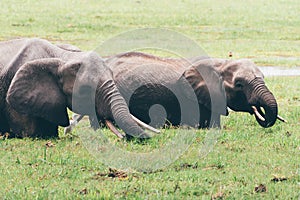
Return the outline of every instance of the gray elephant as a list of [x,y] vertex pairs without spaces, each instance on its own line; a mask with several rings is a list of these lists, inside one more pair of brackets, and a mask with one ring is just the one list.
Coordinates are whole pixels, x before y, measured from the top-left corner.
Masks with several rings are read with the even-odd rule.
[[[124,99],[120,94],[114,82],[111,71],[102,60],[96,52],[82,52],[76,49],[72,50],[68,49],[69,47],[54,45],[45,40],[39,39],[18,39],[0,43],[0,51],[1,55],[0,62],[0,133],[8,132],[13,137],[54,137],[58,136],[58,126],[69,126],[69,120],[66,108],[68,108],[82,115],[89,115],[97,119],[97,121],[103,121],[111,127],[112,125],[111,121],[115,121],[124,131],[128,135],[145,138],[150,136],[142,129],[131,115]],[[89,105],[93,105],[92,109]]]
[[[278,114],[278,108],[275,97],[269,90],[265,84],[263,74],[253,62],[247,59],[236,60],[216,59],[212,59],[200,57],[186,60],[184,59],[176,59],[162,58],[142,53],[132,52],[112,56],[105,61],[107,65],[113,72],[115,82],[121,93],[127,101],[131,112],[140,119],[151,124],[151,118],[156,118],[149,113],[149,108],[156,104],[161,104],[165,109],[167,121],[174,125],[180,125],[182,118],[180,106],[182,106],[178,101],[178,95],[174,95],[174,91],[180,90],[182,95],[195,101],[195,98],[190,98],[193,92],[186,92],[186,88],[181,87],[187,83],[193,88],[200,111],[200,120],[189,121],[200,128],[204,128],[216,125],[220,126],[219,119],[221,115],[227,115],[226,106],[235,111],[247,112],[254,115],[259,125],[265,128],[273,126],[277,118],[284,121]],[[199,119],[193,114],[196,106],[186,112]],[[225,88],[225,98],[223,91]]]
[[186,125],[198,128],[216,127],[220,127],[220,115],[227,115],[225,90],[223,87],[222,80],[217,70],[211,67],[211,63],[205,62],[201,60],[191,63],[187,60],[181,59],[175,59],[161,58],[146,54],[134,52],[108,57],[105,62],[112,70],[115,82],[121,93],[127,101],[131,112],[141,120],[153,126],[160,127],[165,124],[175,126],[182,125]]

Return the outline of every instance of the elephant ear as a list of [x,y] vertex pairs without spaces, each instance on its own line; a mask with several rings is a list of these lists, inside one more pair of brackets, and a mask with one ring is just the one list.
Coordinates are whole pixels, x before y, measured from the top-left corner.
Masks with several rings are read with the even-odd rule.
[[189,83],[194,90],[194,94],[190,94],[186,92],[187,90],[182,89],[185,94],[187,98],[193,99],[193,95],[196,95],[199,104],[203,105],[210,110],[217,113],[224,115],[228,114],[226,102],[226,96],[221,76],[219,74],[207,61],[202,61],[193,65],[186,70],[182,75],[181,80]]
[[26,63],[22,65],[15,75],[12,81],[7,94],[7,99],[8,104],[19,113],[32,116],[39,117],[58,125],[63,126],[68,126],[69,122],[66,105],[66,98],[59,85],[57,74],[58,67],[59,67],[63,64],[61,60],[53,58],[48,59],[41,59]]

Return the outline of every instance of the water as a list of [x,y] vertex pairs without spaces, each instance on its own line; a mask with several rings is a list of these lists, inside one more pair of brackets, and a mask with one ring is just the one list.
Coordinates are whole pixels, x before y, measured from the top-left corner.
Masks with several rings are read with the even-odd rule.
[[300,67],[294,67],[290,68],[284,67],[259,67],[259,68],[263,73],[266,76],[300,76]]

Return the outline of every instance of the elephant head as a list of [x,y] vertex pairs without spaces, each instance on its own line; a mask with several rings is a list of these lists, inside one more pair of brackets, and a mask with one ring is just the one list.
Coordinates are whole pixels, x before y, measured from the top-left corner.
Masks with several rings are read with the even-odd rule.
[[240,59],[242,60],[228,61],[224,61],[216,60],[216,64],[215,66],[220,73],[224,81],[224,85],[226,92],[227,103],[228,107],[235,111],[247,112],[251,114],[255,114],[256,120],[261,126],[265,128],[273,126],[278,116],[278,108],[276,100],[273,94],[267,87],[264,81],[264,77],[262,73],[255,64],[251,61],[247,59]]
[[[196,96],[200,110],[200,128],[211,127],[220,127],[220,115],[228,115],[226,100],[225,90],[224,90],[222,77],[216,69],[212,67],[213,61],[209,59],[201,59],[192,63],[190,67],[186,68],[182,75],[180,79],[181,86],[180,90],[183,91],[185,97],[192,99],[195,94]],[[186,81],[192,88],[193,92],[183,87],[184,86]]]
[[95,52],[80,52],[73,59],[51,58],[38,59],[33,61],[27,62],[19,68],[12,81],[7,94],[7,101],[14,110],[26,115],[42,118],[54,124],[62,126],[69,126],[69,121],[67,111],[67,107],[76,112],[82,114],[93,115],[94,112],[99,120],[114,120],[125,133],[137,137],[146,138],[150,136],[139,127],[130,114],[126,102],[120,94],[112,78],[112,74],[110,69],[106,67],[101,58]]

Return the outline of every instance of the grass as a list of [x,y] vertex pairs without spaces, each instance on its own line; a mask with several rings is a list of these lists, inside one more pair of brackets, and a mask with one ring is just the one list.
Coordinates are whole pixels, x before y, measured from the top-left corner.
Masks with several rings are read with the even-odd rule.
[[300,5],[296,0],[278,1],[267,0],[263,2],[259,1],[222,1],[218,0],[210,1],[193,1],[189,0],[177,1],[164,0],[160,1],[144,1],[132,0],[124,2],[120,0],[110,1],[88,1],[84,0],[76,1],[42,1],[2,0],[0,9],[1,17],[0,24],[1,30],[0,39],[5,40],[17,37],[42,37],[57,42],[66,42],[76,45],[85,50],[94,49],[103,42],[121,33],[138,28],[150,27],[165,28],[179,32],[194,40],[212,57],[227,57],[230,50],[235,58],[247,57],[253,59],[262,65],[300,66],[300,35],[300,20],[299,15]]
[[[300,167],[300,134],[299,130],[300,114],[300,77],[269,77],[265,81],[278,100],[280,115],[289,121],[285,124],[278,122],[273,127],[266,129],[260,128],[253,117],[244,113],[233,113],[222,119],[223,127],[213,151],[204,157],[199,157],[199,153],[208,132],[204,130],[198,131],[190,148],[177,160],[166,167],[153,173],[124,173],[110,169],[90,154],[80,137],[61,135],[60,139],[53,139],[49,144],[47,140],[17,139],[0,139],[0,198],[5,199],[159,199],[209,199],[213,198],[240,199],[299,199]],[[227,57],[229,51],[233,51],[233,58],[249,57],[261,65],[300,66],[300,20],[299,15],[300,5],[296,0],[278,1],[221,1],[217,0],[196,2],[187,0],[177,1],[164,0],[160,1],[94,1],[60,1],[2,0],[0,8],[0,40],[22,37],[39,37],[48,39],[54,42],[62,42],[74,44],[85,50],[94,49],[102,42],[121,33],[138,28],[151,27],[167,28],[184,34],[198,43],[211,57]],[[168,129],[162,134],[148,141],[141,143],[135,140],[128,142],[116,139],[108,130],[103,130],[109,141],[124,150],[137,152],[142,151],[147,152],[163,146],[176,136],[173,129]],[[77,136],[84,134],[79,127],[85,126],[81,124],[73,133]],[[260,192],[254,189],[262,183]]]
[[[179,159],[167,166],[153,173],[143,173],[114,171],[98,160],[104,160],[107,165],[112,158],[95,151],[91,154],[88,150],[96,150],[86,147],[84,141],[78,137],[61,135],[60,139],[53,139],[50,144],[47,140],[17,139],[6,139],[0,140],[1,197],[5,199],[102,199],[128,198],[139,199],[159,199],[163,198],[172,199],[189,199],[196,198],[209,199],[217,196],[228,199],[299,199],[300,142],[299,123],[300,119],[299,78],[295,77],[279,77],[277,78],[268,78],[267,83],[278,99],[280,114],[288,120],[287,124],[277,122],[273,127],[266,129],[259,127],[251,115],[243,113],[232,113],[227,117],[223,118],[223,128],[213,149],[207,156],[199,157],[199,151],[208,132],[204,130],[197,131],[191,147]],[[174,136],[174,130],[170,129],[150,140],[141,143],[134,140],[130,142],[116,139],[109,131],[104,129],[104,133],[109,142],[125,151],[138,152],[149,152],[154,149],[159,148],[170,141]],[[87,132],[80,132],[85,125],[83,121],[80,126],[73,132],[76,136],[87,134]],[[255,192],[255,188],[261,184],[266,188],[267,192]],[[128,161],[131,157],[123,157],[123,161]],[[288,94],[282,88],[287,86]],[[93,156],[105,156],[97,159]],[[164,158],[164,154],[159,157]]]

